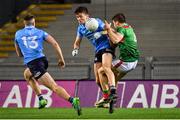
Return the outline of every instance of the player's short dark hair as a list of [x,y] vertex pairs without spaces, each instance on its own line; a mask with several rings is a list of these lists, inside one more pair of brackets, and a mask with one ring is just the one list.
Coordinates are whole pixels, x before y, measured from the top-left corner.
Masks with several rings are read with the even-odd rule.
[[89,14],[88,9],[85,7],[81,6],[77,8],[76,9],[74,12],[76,14],[82,13]]
[[27,14],[24,18],[25,21],[29,21],[33,19],[35,17],[31,14]]
[[116,13],[118,14],[114,15],[114,17],[112,17],[113,22],[114,21],[117,21],[121,23],[127,22],[126,21],[126,19],[124,14],[122,13]]

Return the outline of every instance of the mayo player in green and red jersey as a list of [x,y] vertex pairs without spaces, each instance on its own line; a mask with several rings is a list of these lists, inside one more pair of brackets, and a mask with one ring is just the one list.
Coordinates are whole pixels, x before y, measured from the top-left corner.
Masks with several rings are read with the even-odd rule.
[[[116,44],[119,49],[119,58],[115,60],[113,60],[112,65],[113,70],[116,77],[116,84],[117,86],[117,81],[119,80],[129,72],[135,68],[138,62],[139,57],[139,53],[136,36],[133,29],[130,25],[126,23],[126,20],[124,14],[120,13],[118,13],[112,18],[115,31],[111,28],[111,24],[109,24],[106,20],[105,23],[105,28],[109,37],[111,42],[114,44]],[[99,72],[100,80],[104,80],[100,82],[103,84],[102,87],[105,91],[106,90],[108,89],[107,85],[104,85],[108,82],[104,82],[107,80],[106,76],[104,76],[104,71],[102,67],[98,72]],[[113,103],[117,102],[112,100],[111,99],[111,94],[110,96],[110,112],[113,112]]]
[[109,25],[106,21],[106,28],[111,41],[118,46],[120,54],[119,55],[119,59],[112,62],[113,68],[117,70],[119,72],[118,79],[119,80],[130,71],[134,69],[135,69],[136,66],[139,58],[139,53],[136,36],[133,29],[130,25],[126,23],[126,19],[124,15],[125,14],[119,13],[112,18],[114,26],[116,30],[114,33],[110,27],[110,23]]

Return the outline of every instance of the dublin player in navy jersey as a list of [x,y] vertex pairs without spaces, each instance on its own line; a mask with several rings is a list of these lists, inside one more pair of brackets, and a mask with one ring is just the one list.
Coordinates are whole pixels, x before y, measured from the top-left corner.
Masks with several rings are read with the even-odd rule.
[[[114,94],[116,93],[115,80],[114,74],[111,69],[112,57],[113,59],[114,52],[113,48],[110,45],[108,36],[106,34],[102,34],[102,31],[104,31],[104,23],[98,18],[95,19],[98,21],[99,27],[94,31],[89,31],[85,26],[86,20],[87,22],[90,18],[89,16],[88,9],[85,7],[79,7],[75,10],[74,14],[75,13],[77,20],[79,23],[79,25],[77,31],[77,35],[74,44],[74,48],[72,52],[73,57],[74,56],[78,54],[78,50],[80,49],[80,44],[82,40],[83,37],[86,37],[93,46],[94,46],[95,50],[94,69],[95,76],[96,80],[96,82],[101,88],[101,83],[99,78],[98,71],[99,68],[103,67],[103,68],[108,79],[108,82],[110,87],[110,94]],[[108,93],[109,91],[103,91],[103,95],[105,99],[108,99]]]
[[58,44],[54,38],[50,35],[42,30],[36,28],[35,25],[35,19],[33,15],[28,15],[24,17],[24,21],[25,27],[22,29],[17,31],[15,35],[15,46],[17,55],[24,58],[24,63],[27,67],[24,72],[24,76],[27,81],[32,88],[38,96],[39,98],[39,108],[44,108],[47,104],[47,100],[43,98],[42,94],[41,96],[41,91],[39,87],[38,82],[42,83],[44,85],[50,89],[54,92],[60,97],[70,102],[77,111],[79,116],[81,112],[79,98],[74,98],[69,95],[66,91],[65,89],[58,85],[56,83],[49,73],[47,71],[48,66],[48,62],[44,54],[43,53],[43,43],[44,41],[52,45],[56,52],[58,57],[58,64],[61,68],[65,68],[65,63],[60,46]]

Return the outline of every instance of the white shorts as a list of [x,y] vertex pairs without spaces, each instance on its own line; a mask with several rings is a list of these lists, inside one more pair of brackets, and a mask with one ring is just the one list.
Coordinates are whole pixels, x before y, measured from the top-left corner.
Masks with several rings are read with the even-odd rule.
[[122,72],[128,72],[134,69],[135,69],[136,66],[138,62],[138,60],[133,62],[122,62],[124,61],[117,59],[119,60],[114,60],[112,61],[112,65],[115,69],[116,68],[117,71]]

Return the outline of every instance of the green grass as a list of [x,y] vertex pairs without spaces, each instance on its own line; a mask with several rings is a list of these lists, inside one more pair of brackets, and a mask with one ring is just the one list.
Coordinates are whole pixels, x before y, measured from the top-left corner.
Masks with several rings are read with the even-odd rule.
[[19,119],[66,119],[64,118],[69,119],[93,119],[180,119],[180,109],[176,108],[170,109],[122,109],[120,108],[116,109],[114,113],[113,114],[109,114],[108,111],[108,109],[98,108],[83,108],[82,115],[80,116],[79,117],[74,109],[66,108],[48,108],[40,109],[40,110],[36,108],[0,108],[0,119],[10,119],[14,118]]

